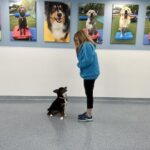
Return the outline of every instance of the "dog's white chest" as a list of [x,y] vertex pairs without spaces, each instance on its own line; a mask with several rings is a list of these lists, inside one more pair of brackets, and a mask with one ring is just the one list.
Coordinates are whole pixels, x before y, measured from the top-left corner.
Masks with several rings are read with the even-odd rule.
[[126,20],[122,15],[120,18],[120,27],[128,27],[128,25],[130,24],[130,20],[129,16]]
[[60,39],[65,37],[66,33],[63,32],[64,28],[64,25],[61,23],[54,22],[52,26],[52,29],[53,35],[56,39]]
[[89,29],[93,29],[95,27],[96,23],[96,21],[94,19],[92,20],[91,21],[89,17],[86,22],[86,28]]

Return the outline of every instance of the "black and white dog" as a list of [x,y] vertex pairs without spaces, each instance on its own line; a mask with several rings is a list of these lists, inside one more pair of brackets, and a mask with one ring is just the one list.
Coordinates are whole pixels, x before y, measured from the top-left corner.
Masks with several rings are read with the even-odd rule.
[[59,113],[60,115],[60,119],[63,120],[65,115],[65,110],[66,104],[68,100],[67,95],[65,94],[67,91],[67,87],[60,87],[60,88],[53,91],[53,92],[57,94],[57,98],[55,99],[47,110],[48,111],[47,114],[48,116],[52,116]]
[[70,31],[70,17],[69,19],[70,13],[70,7],[66,4],[62,2],[50,2],[46,1],[45,4],[45,10],[46,18],[48,26],[48,28],[51,32],[53,36],[54,37],[56,42],[65,42],[66,39]]
[[26,11],[26,8],[22,6],[20,7],[19,7],[18,11],[20,15],[18,19],[18,26],[19,24],[18,32],[20,29],[20,35],[25,35],[25,30],[28,29],[27,26],[27,20],[25,15]]
[[86,14],[88,17],[87,21],[86,22],[86,27],[88,31],[89,35],[97,34],[96,25],[96,18],[95,18],[97,15],[96,11],[91,9],[89,10],[88,11]]

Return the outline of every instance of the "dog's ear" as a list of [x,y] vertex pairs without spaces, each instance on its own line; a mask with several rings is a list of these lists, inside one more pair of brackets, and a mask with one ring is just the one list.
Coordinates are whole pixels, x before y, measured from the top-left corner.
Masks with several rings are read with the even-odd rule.
[[98,13],[94,12],[94,16],[97,16],[97,14]]
[[47,2],[45,2],[45,13],[46,17],[48,13],[48,7],[49,3]]
[[127,10],[129,15],[133,14],[132,13],[131,9],[129,7],[128,10]]
[[21,5],[18,9],[19,14],[20,13],[21,7]]
[[25,12],[26,12],[26,8],[25,7],[21,5],[18,9],[18,12],[20,12],[23,7],[24,11]]
[[67,90],[67,86],[63,87],[64,91],[64,94]]
[[64,9],[67,15],[70,16],[70,9],[69,5],[68,5],[64,3],[63,2],[64,8]]
[[56,89],[52,92],[57,93],[58,93],[58,90],[60,89]]
[[120,15],[123,15],[124,13],[124,9],[122,8],[120,12]]
[[46,1],[45,4],[45,14],[47,17],[51,8],[52,4],[51,3],[53,2]]

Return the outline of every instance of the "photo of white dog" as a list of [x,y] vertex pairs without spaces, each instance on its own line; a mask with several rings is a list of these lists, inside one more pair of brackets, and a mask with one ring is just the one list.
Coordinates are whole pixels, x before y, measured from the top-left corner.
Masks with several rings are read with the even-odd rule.
[[125,36],[123,35],[127,32],[130,22],[131,22],[130,18],[131,19],[130,15],[132,14],[131,9],[128,7],[123,7],[120,12],[119,27],[119,29],[121,32],[122,33],[121,36]]
[[111,44],[135,44],[136,42],[136,35],[137,27],[138,15],[139,5],[125,4],[113,4],[112,7],[112,17],[111,34]]
[[92,9],[88,10],[89,11],[85,14],[89,17],[88,18],[86,22],[86,28],[88,31],[89,35],[97,34],[96,25],[96,20],[97,12],[96,14],[95,10],[90,10]]
[[89,36],[96,44],[102,44],[103,40],[103,34],[104,18],[104,4],[100,3],[81,3],[79,6],[79,15],[78,30],[84,30]]

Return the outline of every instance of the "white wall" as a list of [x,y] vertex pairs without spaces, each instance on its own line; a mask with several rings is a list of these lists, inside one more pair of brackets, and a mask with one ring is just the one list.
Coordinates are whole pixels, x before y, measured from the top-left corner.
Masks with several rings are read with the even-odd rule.
[[[68,96],[84,96],[83,82],[79,75],[79,71],[76,65],[76,61],[77,61],[74,49],[56,49],[46,48],[12,47],[0,47],[0,96],[4,95],[19,96],[55,96],[52,91],[56,88],[60,86],[68,86]],[[121,97],[146,98],[150,98],[149,85],[150,87],[150,51],[134,50],[97,50],[101,68],[101,76],[97,80],[95,86],[94,95],[97,97]]]

